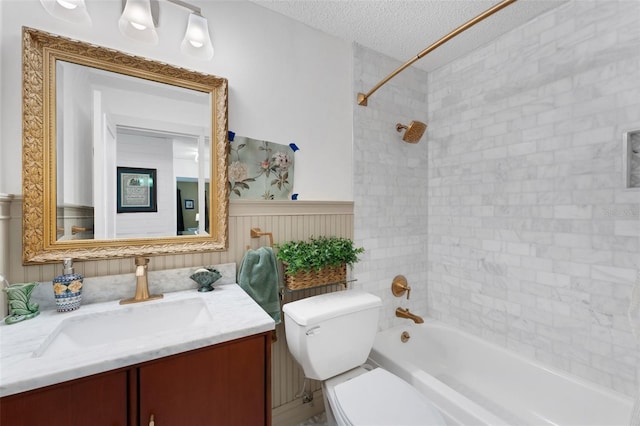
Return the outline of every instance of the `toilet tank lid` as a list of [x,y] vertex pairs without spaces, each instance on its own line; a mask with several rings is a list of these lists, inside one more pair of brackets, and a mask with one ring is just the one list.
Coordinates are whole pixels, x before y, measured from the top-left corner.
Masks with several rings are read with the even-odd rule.
[[359,290],[346,290],[318,295],[288,303],[283,305],[283,312],[298,324],[304,326],[315,324],[328,319],[351,313],[374,308],[379,308],[382,304],[380,298],[372,294]]

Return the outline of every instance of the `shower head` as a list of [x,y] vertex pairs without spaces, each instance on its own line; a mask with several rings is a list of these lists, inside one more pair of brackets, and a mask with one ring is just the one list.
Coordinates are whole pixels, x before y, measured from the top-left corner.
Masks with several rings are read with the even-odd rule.
[[400,133],[403,129],[407,129],[406,130],[403,137],[403,141],[410,143],[415,143],[419,142],[425,131],[427,127],[427,125],[419,121],[411,121],[411,123],[407,126],[400,123],[396,124],[396,130]]

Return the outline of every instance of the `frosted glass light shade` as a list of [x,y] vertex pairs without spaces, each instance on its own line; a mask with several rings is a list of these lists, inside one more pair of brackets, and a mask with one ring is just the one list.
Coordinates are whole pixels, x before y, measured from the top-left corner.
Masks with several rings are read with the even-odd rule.
[[181,49],[183,53],[202,59],[210,59],[214,56],[214,51],[208,29],[208,21],[203,17],[195,13],[191,13],[189,19],[186,33],[181,45]]
[[154,24],[151,12],[150,0],[127,0],[124,10],[119,20],[119,29],[122,34],[134,40],[152,44],[158,44],[158,36]]
[[48,13],[57,18],[70,22],[82,24],[91,25],[92,22],[87,10],[84,0],[39,0]]

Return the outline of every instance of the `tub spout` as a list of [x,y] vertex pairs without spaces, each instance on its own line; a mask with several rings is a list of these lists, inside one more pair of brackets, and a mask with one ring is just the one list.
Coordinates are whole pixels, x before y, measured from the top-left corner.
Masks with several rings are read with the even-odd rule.
[[424,323],[424,319],[419,316],[409,312],[409,309],[405,309],[398,307],[396,310],[396,316],[401,318],[405,318],[413,320],[416,324]]

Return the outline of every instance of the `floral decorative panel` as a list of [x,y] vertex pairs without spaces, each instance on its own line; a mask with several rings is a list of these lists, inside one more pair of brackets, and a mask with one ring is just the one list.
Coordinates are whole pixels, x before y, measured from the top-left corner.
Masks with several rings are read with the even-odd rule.
[[294,166],[294,151],[290,146],[234,135],[230,140],[229,174],[230,194],[230,199],[261,200],[289,200],[293,192]]

